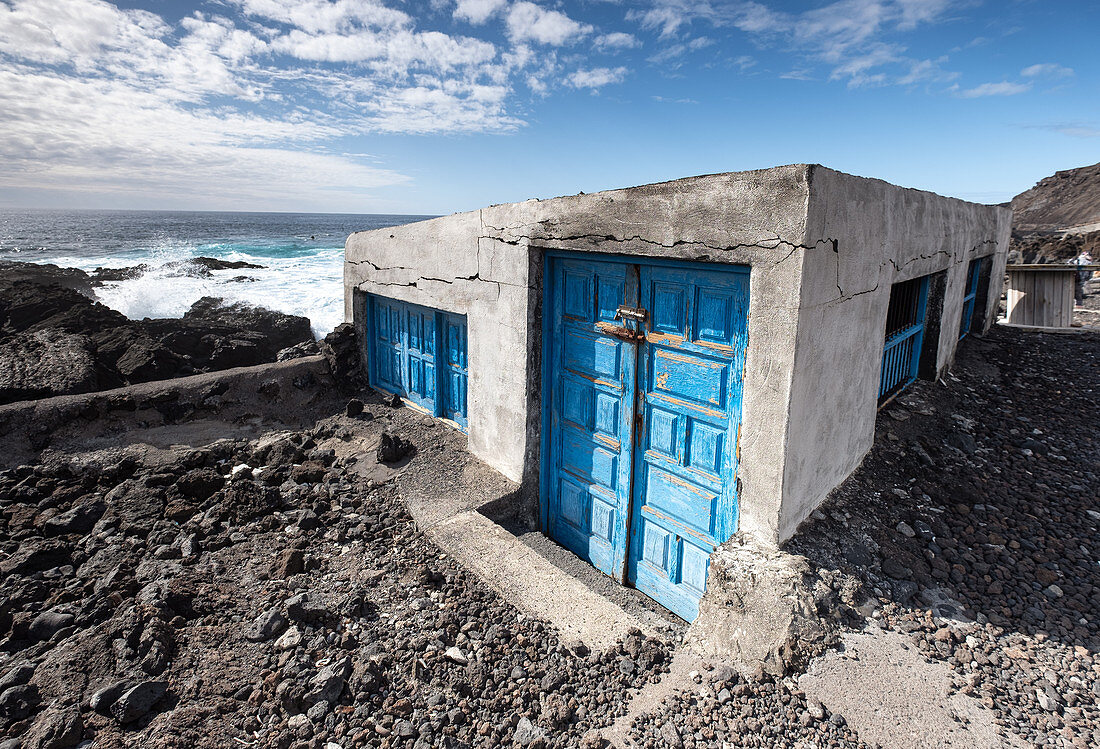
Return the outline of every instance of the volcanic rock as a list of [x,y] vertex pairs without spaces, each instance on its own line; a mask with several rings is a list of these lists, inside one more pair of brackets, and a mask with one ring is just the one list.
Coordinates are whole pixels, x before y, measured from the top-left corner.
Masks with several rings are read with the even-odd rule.
[[353,390],[365,383],[365,378],[361,365],[361,360],[355,327],[349,323],[341,323],[320,342],[320,349],[327,361],[334,379],[346,390]]
[[[91,282],[85,274],[67,276],[55,267],[52,274],[33,264],[3,263],[0,278],[0,403],[59,394],[69,394],[272,361],[282,349],[314,341],[308,319],[243,304],[228,304],[207,296],[195,303],[182,319],[155,319],[133,320],[91,299]],[[53,276],[67,280],[65,286]]]
[[0,403],[94,391],[99,386],[92,343],[87,336],[50,329],[12,335],[0,347]]
[[1061,171],[1043,179],[1030,189],[1014,197],[1011,202],[1013,213],[1013,228],[1018,232],[1057,231],[1079,226],[1100,223],[1100,164]]
[[217,298],[203,297],[192,305],[182,318],[183,322],[209,324],[213,326],[224,326],[256,334],[258,353],[262,361],[274,361],[278,352],[296,344],[313,340],[309,319],[305,317],[295,316],[241,303],[228,304]]
[[272,609],[258,616],[245,630],[245,638],[254,641],[265,641],[277,636],[287,628],[287,620],[278,610]]
[[381,463],[396,463],[411,453],[415,450],[415,445],[410,441],[399,436],[393,435],[387,432],[382,432],[379,445],[377,449],[377,460]]
[[31,728],[21,737],[23,749],[70,749],[78,744],[83,738],[84,726],[79,710],[74,707],[63,708],[59,707],[51,707],[38,716]]
[[161,681],[144,681],[132,687],[123,693],[119,697],[110,707],[110,712],[121,725],[133,722],[146,715],[167,692],[167,682]]

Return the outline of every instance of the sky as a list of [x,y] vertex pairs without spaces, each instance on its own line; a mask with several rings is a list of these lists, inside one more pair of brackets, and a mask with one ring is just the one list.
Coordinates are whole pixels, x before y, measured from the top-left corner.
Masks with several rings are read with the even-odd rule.
[[649,183],[701,174],[806,162],[978,202],[1004,202],[1054,171],[1100,162],[1100,3],[1095,0],[586,0],[214,0],[209,2],[70,0],[0,0],[0,208],[40,207],[444,214],[493,204]]

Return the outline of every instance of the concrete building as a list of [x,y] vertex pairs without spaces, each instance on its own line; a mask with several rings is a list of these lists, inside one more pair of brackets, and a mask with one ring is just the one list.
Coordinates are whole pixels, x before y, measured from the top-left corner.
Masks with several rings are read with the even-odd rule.
[[808,164],[705,176],[620,190],[504,205],[350,236],[346,244],[345,313],[361,333],[372,384],[467,431],[470,452],[528,489],[545,532],[613,577],[642,590],[686,618],[695,617],[712,551],[740,530],[772,544],[782,542],[855,469],[872,444],[877,408],[916,377],[934,377],[949,366],[965,333],[985,331],[992,321],[999,294],[990,292],[990,278],[1002,279],[1012,213]]

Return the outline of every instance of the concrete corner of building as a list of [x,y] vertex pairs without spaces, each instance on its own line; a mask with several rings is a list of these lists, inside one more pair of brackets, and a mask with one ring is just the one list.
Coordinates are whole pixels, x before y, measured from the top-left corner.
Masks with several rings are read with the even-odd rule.
[[783,675],[804,658],[819,651],[835,638],[842,604],[837,597],[817,575],[805,557],[784,551],[770,542],[745,533],[738,533],[712,555],[707,589],[700,603],[699,615],[687,632],[686,643],[701,656],[723,659],[748,676],[760,669],[771,675]]

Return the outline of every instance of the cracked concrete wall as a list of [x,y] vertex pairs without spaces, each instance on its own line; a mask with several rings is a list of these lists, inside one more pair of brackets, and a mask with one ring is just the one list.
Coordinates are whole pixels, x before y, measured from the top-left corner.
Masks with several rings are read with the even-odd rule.
[[[352,234],[345,245],[345,319],[356,323],[351,292],[355,289],[466,316],[468,339],[468,427],[470,451],[516,482],[522,480],[525,461],[527,424],[528,352],[533,344],[528,323],[528,265],[525,252],[483,238],[479,211],[448,216],[396,227]],[[499,255],[503,250],[515,257],[507,261]]]
[[739,264],[751,266],[747,353],[743,389],[739,511],[740,528],[774,540],[778,523],[786,433],[775,425],[786,423],[793,366],[809,191],[805,164],[758,171],[704,176],[640,187],[496,206],[408,225],[354,234],[347,241],[345,272],[346,319],[353,321],[353,288],[467,316],[470,352],[468,390],[470,451],[513,480],[537,480],[541,423],[541,267],[545,250]]
[[[946,270],[946,284],[939,340],[925,340],[924,345],[937,347],[937,372],[942,372],[954,358],[967,269],[970,259],[994,254],[994,278],[1002,278],[1012,212],[1003,208],[979,205],[817,167],[812,172],[807,235],[828,241],[807,254],[803,276],[788,441],[778,539],[787,540],[817,505],[857,467],[873,443],[886,314],[892,284]],[[988,321],[992,320],[996,294],[987,299]]]
[[872,443],[886,310],[891,283],[942,270],[948,271],[942,335],[936,343],[940,370],[953,358],[968,259],[998,251],[993,270],[996,279],[1003,269],[1010,213],[812,166],[796,165],[758,171],[704,176],[633,188],[497,206],[403,226],[353,234],[346,243],[346,319],[353,320],[353,288],[467,316],[469,339],[469,450],[510,479],[537,486],[541,425],[542,267],[546,250],[559,250],[629,259],[633,256],[748,265],[751,269],[748,341],[744,373],[739,470],[739,530],[773,543],[788,538],[802,521],[858,464]]

